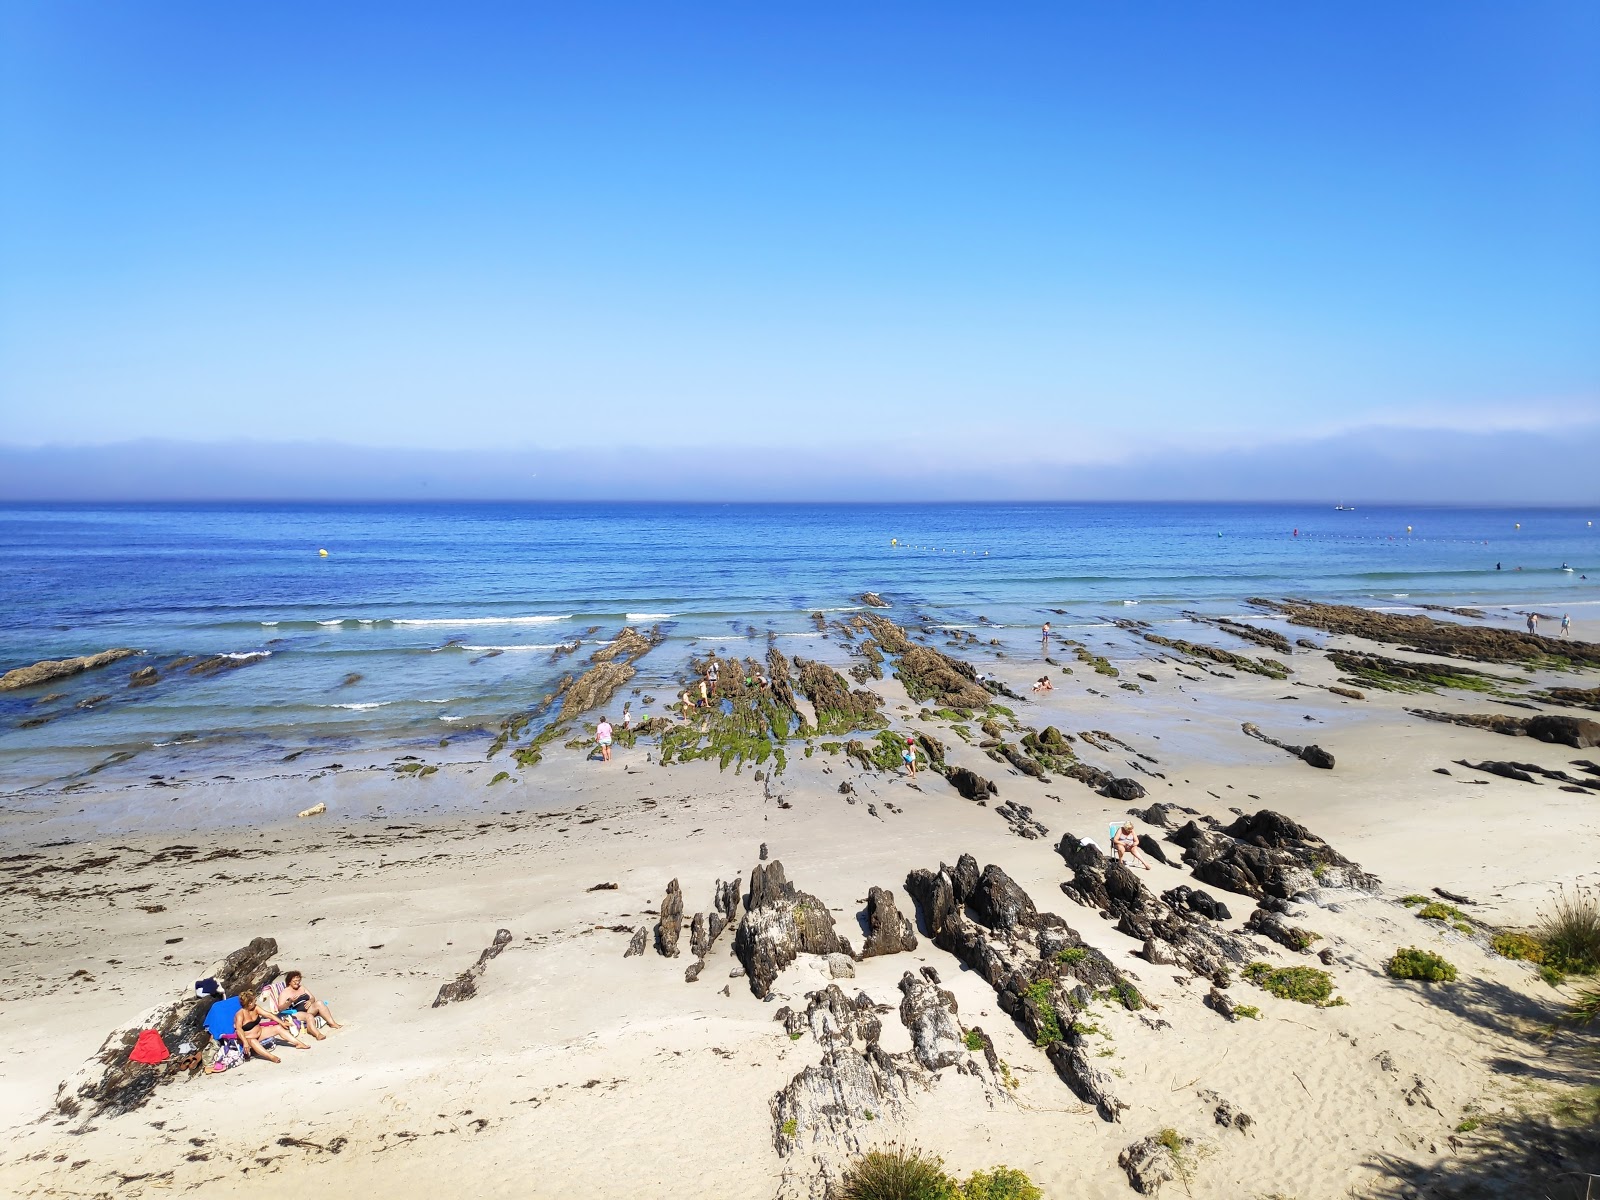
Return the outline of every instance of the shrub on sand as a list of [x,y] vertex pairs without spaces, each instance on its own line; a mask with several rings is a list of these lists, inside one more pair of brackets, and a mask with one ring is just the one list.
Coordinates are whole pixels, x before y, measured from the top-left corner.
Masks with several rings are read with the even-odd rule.
[[1566,1019],[1574,1024],[1587,1025],[1600,1021],[1600,988],[1592,988],[1579,995],[1565,1015]]
[[1413,947],[1398,949],[1385,966],[1386,974],[1397,979],[1414,979],[1429,982],[1454,982],[1457,978],[1457,968],[1439,955]]
[[840,1200],[959,1200],[956,1182],[944,1172],[941,1158],[924,1155],[920,1150],[898,1146],[868,1152],[849,1166],[838,1193]]
[[1042,1200],[1043,1194],[1024,1172],[1001,1165],[989,1172],[977,1171],[962,1185],[960,1193],[961,1200]]
[[1531,962],[1536,964],[1542,962],[1544,947],[1537,938],[1525,932],[1504,931],[1495,934],[1491,940],[1491,946],[1496,953],[1508,959]]
[[1577,887],[1561,888],[1540,918],[1537,935],[1544,948],[1543,962],[1569,973],[1586,974],[1600,970],[1600,888]]
[[1242,971],[1246,979],[1277,997],[1321,1007],[1339,1006],[1344,1004],[1343,998],[1332,997],[1333,981],[1330,973],[1311,967],[1275,967],[1270,963],[1259,961],[1248,963]]

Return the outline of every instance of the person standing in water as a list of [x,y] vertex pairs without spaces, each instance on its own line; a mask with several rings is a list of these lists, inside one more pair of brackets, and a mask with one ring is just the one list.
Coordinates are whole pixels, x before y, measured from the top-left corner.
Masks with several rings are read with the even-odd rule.
[[1042,656],[1048,657],[1050,650],[1051,627],[1048,621],[1043,624],[1042,631]]

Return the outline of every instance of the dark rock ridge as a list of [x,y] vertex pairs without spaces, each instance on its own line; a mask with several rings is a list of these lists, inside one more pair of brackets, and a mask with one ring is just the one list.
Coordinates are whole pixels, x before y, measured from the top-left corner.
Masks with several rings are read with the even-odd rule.
[[[108,1035],[97,1052],[71,1077],[60,1084],[50,1114],[68,1119],[114,1117],[135,1110],[147,1102],[158,1085],[198,1069],[198,1060],[191,1058],[189,1068],[181,1067],[177,1058],[156,1066],[131,1062],[128,1057],[144,1029],[155,1029],[174,1056],[185,1041],[201,1051],[212,1041],[203,1022],[213,1002],[197,999],[188,987],[178,997],[158,1005]],[[263,987],[278,975],[272,960],[279,950],[274,938],[257,938],[206,968],[204,977],[216,979],[227,997]]]
[[1170,639],[1151,630],[1148,622],[1126,619],[1114,620],[1117,626],[1140,637],[1147,642],[1175,651],[1192,659],[1203,659],[1246,672],[1277,679],[1286,678],[1293,671],[1285,664],[1269,657],[1254,658],[1202,643]]
[[1227,632],[1244,640],[1276,650],[1284,654],[1293,654],[1293,646],[1288,638],[1275,631],[1225,617],[1211,618],[1186,610],[1182,615],[1197,623],[1209,625]]
[[794,663],[799,672],[799,686],[814,708],[816,717],[816,729],[819,734],[840,734],[860,730],[883,728],[888,722],[881,712],[882,698],[873,692],[862,689],[851,690],[843,676],[825,664],[796,657]]
[[1116,1098],[1114,1079],[1091,1064],[1069,1013],[1088,1004],[1090,987],[1110,987],[1129,1005],[1140,1003],[1136,987],[1101,953],[1088,946],[1058,914],[1038,911],[1029,896],[993,863],[980,871],[971,855],[962,855],[954,868],[941,864],[937,872],[921,869],[910,872],[905,885],[917,903],[919,916],[935,945],[955,955],[995,989],[999,1005],[1041,1047],[1064,1082],[1108,1121],[1117,1121],[1125,1105]]
[[1186,901],[1182,908],[1152,894],[1128,867],[1102,854],[1096,842],[1067,833],[1056,847],[1074,876],[1060,887],[1065,895],[1115,921],[1117,930],[1141,943],[1140,954],[1152,964],[1179,964],[1198,976],[1217,977],[1230,964],[1241,964],[1256,956],[1252,948],[1237,937],[1210,924],[1217,918],[1204,916],[1195,906],[1215,912],[1218,906],[1207,893],[1184,890],[1180,898]]
[[740,881],[737,877],[728,881],[717,879],[714,889],[710,914],[697,912],[691,921],[691,950],[696,960],[685,972],[686,981],[693,982],[697,980],[716,941],[723,931],[737,921],[740,901]]
[[1287,924],[1280,915],[1263,906],[1254,910],[1245,925],[1246,929],[1295,952],[1306,953],[1317,936],[1315,933]]
[[995,784],[965,767],[952,767],[946,773],[946,779],[966,800],[983,801],[998,794],[998,789]]
[[476,962],[453,981],[441,987],[431,1007],[438,1008],[451,1003],[469,999],[476,995],[478,981],[486,972],[489,962],[496,958],[510,943],[513,936],[509,930],[502,928],[497,931],[491,944],[481,952]]
[[1287,614],[1291,623],[1373,641],[1410,647],[1424,653],[1489,662],[1524,663],[1553,658],[1581,666],[1600,667],[1600,644],[1553,638],[1499,627],[1458,624],[1420,615],[1373,612],[1359,607],[1292,600],[1274,601],[1254,597],[1249,603]]
[[1407,709],[1414,715],[1428,720],[1484,729],[1509,736],[1525,736],[1548,743],[1561,744],[1580,749],[1600,746],[1600,721],[1560,714],[1541,714],[1527,719],[1499,714],[1458,714],[1419,709]]
[[1464,760],[1455,760],[1458,765],[1502,777],[1537,784],[1539,780],[1534,775],[1566,785],[1566,790],[1583,789],[1600,789],[1600,779],[1586,779],[1575,777],[1563,771],[1547,769],[1537,764],[1489,760],[1476,763]]
[[869,889],[865,913],[868,929],[860,956],[863,959],[901,952],[914,951],[917,947],[917,941],[911,921],[898,911],[894,892],[875,886]]
[[1251,722],[1243,722],[1241,729],[1249,736],[1285,751],[1314,767],[1322,769],[1332,769],[1335,764],[1334,756],[1317,745],[1297,746],[1288,744],[1267,735]]
[[1242,816],[1223,829],[1211,822],[1204,826],[1192,820],[1166,838],[1184,849],[1183,861],[1191,866],[1193,875],[1203,883],[1256,898],[1270,896],[1285,900],[1315,889],[1345,887],[1377,892],[1379,880],[1339,853],[1310,831],[1278,813],[1263,809],[1252,815]]
[[1539,697],[1554,703],[1600,711],[1600,687],[1586,689],[1554,687],[1543,692]]
[[745,914],[739,923],[734,940],[734,952],[744,966],[751,990],[759,998],[765,998],[780,972],[801,953],[824,955],[839,953],[854,957],[848,942],[837,934],[831,913],[820,899],[800,891],[787,880],[780,859],[752,869],[749,892],[745,899]]
[[683,919],[683,900],[679,882],[675,877],[669,883],[659,910],[659,919],[655,926],[654,940],[658,953],[666,957],[677,957],[679,953],[679,943]]
[[917,703],[930,702],[956,709],[984,709],[991,701],[991,693],[977,681],[977,672],[971,665],[934,649],[911,642],[903,628],[876,614],[864,614],[864,618],[875,639],[887,653],[896,656],[899,676],[912,700]]
[[878,594],[874,592],[866,592],[857,597],[858,602],[876,608],[886,608],[891,607],[890,602],[886,601]]
[[9,691],[53,681],[105,666],[141,652],[128,648],[118,648],[62,660],[43,660],[28,666],[15,668],[0,675],[0,691]]
[[657,625],[644,635],[632,626],[624,627],[610,643],[597,649],[590,657],[590,667],[565,689],[557,722],[569,721],[582,713],[603,707],[635,674],[634,664],[665,638],[664,634]]
[[1040,822],[1033,817],[1033,808],[1014,802],[1007,802],[999,805],[995,810],[1007,823],[1013,833],[1025,839],[1034,840],[1048,836],[1048,829]]

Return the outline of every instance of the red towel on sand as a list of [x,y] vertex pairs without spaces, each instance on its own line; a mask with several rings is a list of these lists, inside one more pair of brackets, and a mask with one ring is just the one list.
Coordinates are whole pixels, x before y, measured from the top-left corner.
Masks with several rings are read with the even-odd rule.
[[130,1061],[146,1064],[158,1064],[167,1060],[171,1056],[159,1033],[153,1029],[146,1029],[140,1033],[135,1046],[130,1054]]

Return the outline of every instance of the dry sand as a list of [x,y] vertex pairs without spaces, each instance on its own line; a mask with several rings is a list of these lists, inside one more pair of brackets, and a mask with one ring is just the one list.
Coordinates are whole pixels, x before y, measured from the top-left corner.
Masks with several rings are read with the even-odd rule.
[[[1108,1124],[1068,1089],[976,975],[922,936],[917,951],[862,961],[842,986],[897,1006],[902,973],[931,965],[956,997],[962,1022],[988,1031],[1014,1085],[942,1071],[905,1111],[861,1126],[865,1142],[906,1142],[938,1153],[957,1174],[1003,1162],[1026,1170],[1049,1198],[1132,1196],[1118,1152],[1165,1127],[1193,1139],[1189,1196],[1569,1195],[1554,1166],[1542,1192],[1488,1159],[1505,1131],[1598,1077],[1594,1036],[1545,1032],[1567,997],[1474,937],[1417,917],[1395,898],[1439,886],[1479,901],[1468,913],[1489,926],[1526,924],[1558,885],[1600,882],[1600,798],[1465,771],[1454,759],[1515,759],[1563,769],[1588,752],[1418,720],[1402,711],[1417,698],[1370,691],[1358,702],[1319,689],[1337,674],[1321,654],[1295,653],[1293,682],[1207,676],[1153,656],[1113,651],[1124,680],[1154,674],[1137,695],[1077,664],[1052,693],[1012,705],[1026,725],[1109,731],[1152,758],[1149,795],[1223,819],[1269,807],[1302,823],[1383,880],[1382,895],[1326,889],[1291,905],[1291,920],[1321,934],[1344,1006],[1320,1009],[1275,998],[1240,980],[1230,993],[1263,1016],[1230,1024],[1201,1003],[1209,983],[1138,957],[1139,944],[1063,894],[1062,835],[1099,837],[1128,807],[1061,776],[1045,784],[1000,767],[937,723],[920,722],[896,681],[875,684],[897,726],[929,730],[1050,830],[1032,841],[928,772],[915,784],[818,751],[770,782],[704,762],[661,768],[643,742],[605,766],[559,747],[514,781],[485,786],[500,764],[451,765],[420,781],[373,769],[276,780],[38,798],[4,816],[0,1085],[0,1193],[33,1197],[200,1195],[584,1197],[758,1197],[804,1193],[810,1153],[779,1155],[771,1101],[822,1049],[809,1037],[791,1040],[772,1016],[830,981],[824,960],[804,955],[777,979],[775,999],[755,999],[723,935],[698,982],[685,983],[683,957],[622,957],[633,928],[652,925],[668,879],[681,881],[687,913],[709,909],[715,880],[748,877],[763,842],[799,887],[822,898],[854,945],[868,887],[890,887],[908,915],[907,871],[970,855],[998,866],[1137,981],[1151,1009],[1096,1006],[1095,1064],[1112,1073],[1128,1111]],[[264,934],[348,1025],[323,1043],[216,1077],[177,1080],[129,1115],[72,1120],[50,1113],[57,1089],[115,1028],[188,989],[207,963]],[[1428,986],[1387,979],[1383,961],[1406,944],[1438,950],[1461,970],[1457,984]],[[514,935],[469,1001],[431,1009],[438,988],[470,964],[501,927]],[[1318,771],[1240,733],[1240,721],[1333,751],[1336,769]],[[1007,658],[986,665],[1024,694],[1039,665]],[[1447,693],[1419,703],[1463,712],[1503,711],[1470,694]],[[1218,1096],[1255,1119],[1247,1134],[1215,1123]],[[1079,746],[1083,759],[1125,776],[1131,755]],[[1193,880],[1180,862],[1143,878],[1155,893]],[[885,1051],[911,1044],[897,1017],[883,1016]],[[1319,965],[1258,938],[1262,960]],[[1227,894],[1238,929],[1254,903]],[[292,813],[320,801],[327,814],[297,821]]]

